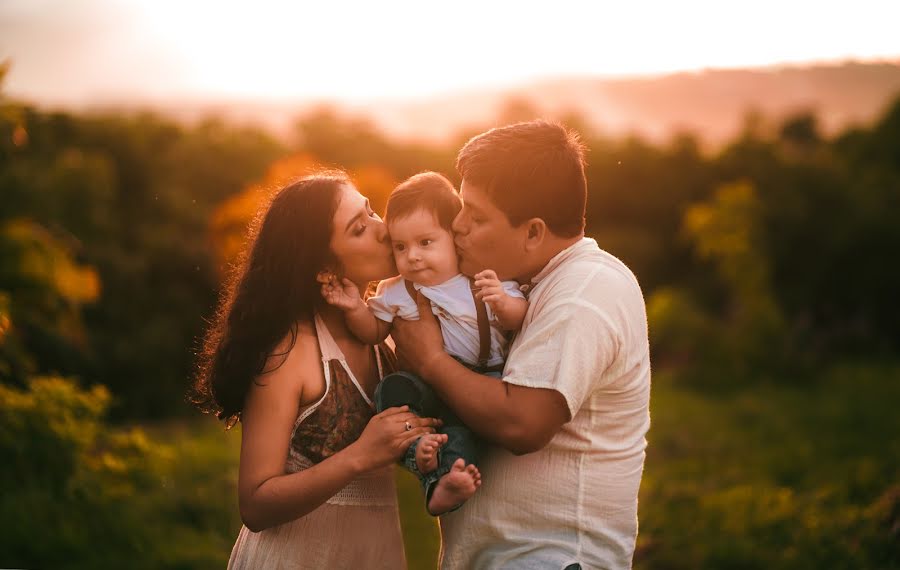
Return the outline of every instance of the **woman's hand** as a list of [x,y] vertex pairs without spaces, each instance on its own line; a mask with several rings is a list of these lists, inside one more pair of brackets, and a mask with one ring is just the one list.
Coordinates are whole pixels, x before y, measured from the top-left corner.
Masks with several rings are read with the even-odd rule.
[[435,428],[443,423],[437,418],[421,418],[410,412],[408,406],[389,408],[371,418],[360,437],[348,447],[358,454],[363,471],[368,471],[389,465],[399,460],[414,441],[423,435],[435,432]]
[[339,280],[333,273],[323,273],[318,279],[321,284],[321,293],[326,302],[331,305],[339,308],[344,311],[350,311],[364,306],[358,287],[351,280],[344,278]]

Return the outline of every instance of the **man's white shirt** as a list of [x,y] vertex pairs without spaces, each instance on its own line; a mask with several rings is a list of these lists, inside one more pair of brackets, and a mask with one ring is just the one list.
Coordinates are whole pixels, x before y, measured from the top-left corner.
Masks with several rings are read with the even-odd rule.
[[599,248],[593,239],[585,238],[555,256],[532,282],[528,296],[530,305],[522,327],[511,346],[502,380],[516,385],[556,390],[565,398],[571,418],[542,450],[518,457],[496,446],[488,449],[479,463],[483,484],[460,510],[441,517],[442,541],[441,569],[450,570],[513,568],[520,569],[559,569],[576,562],[583,568],[630,568],[637,534],[637,504],[649,425],[650,365],[645,304],[636,278],[621,261]]

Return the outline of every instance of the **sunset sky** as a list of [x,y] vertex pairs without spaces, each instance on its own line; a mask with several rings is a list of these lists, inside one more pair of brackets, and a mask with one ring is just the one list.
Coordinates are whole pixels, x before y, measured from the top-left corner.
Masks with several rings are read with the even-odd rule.
[[701,69],[822,61],[900,59],[900,2],[889,0],[825,1],[683,2],[530,2],[456,0],[452,2],[286,2],[274,0],[200,2],[185,0],[0,0],[0,58],[13,61],[4,89],[8,93],[47,102],[81,104],[96,101],[143,99],[336,99],[347,101],[418,97],[445,91],[520,83],[537,78],[582,75],[630,75]]

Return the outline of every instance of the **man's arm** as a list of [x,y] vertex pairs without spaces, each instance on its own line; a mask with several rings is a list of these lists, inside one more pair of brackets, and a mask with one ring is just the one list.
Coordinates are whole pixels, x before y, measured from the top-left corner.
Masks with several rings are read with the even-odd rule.
[[429,302],[420,293],[417,297],[420,319],[416,321],[394,320],[392,335],[397,346],[397,354],[406,369],[421,376],[454,411],[466,425],[481,436],[517,454],[534,452],[544,447],[570,418],[567,404],[562,394],[552,389],[532,388],[514,385],[475,373],[460,364],[444,352],[439,324],[429,308]]

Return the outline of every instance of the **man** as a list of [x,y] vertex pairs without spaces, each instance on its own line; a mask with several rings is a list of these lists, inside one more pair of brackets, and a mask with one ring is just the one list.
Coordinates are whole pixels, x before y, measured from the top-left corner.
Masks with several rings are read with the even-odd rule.
[[400,356],[410,370],[421,376],[471,429],[493,444],[481,459],[482,488],[458,510],[442,517],[442,569],[492,568],[627,568],[631,565],[637,532],[637,498],[643,467],[649,418],[650,367],[645,306],[636,278],[620,261],[583,236],[586,192],[582,147],[575,135],[550,122],[534,121],[491,130],[471,139],[458,154],[457,167],[462,177],[463,208],[453,224],[462,272],[471,276],[484,269],[494,269],[501,280],[515,279],[526,293],[531,307],[511,346],[501,382],[465,369],[442,350],[440,331],[422,297],[421,321],[395,323],[394,335]]

